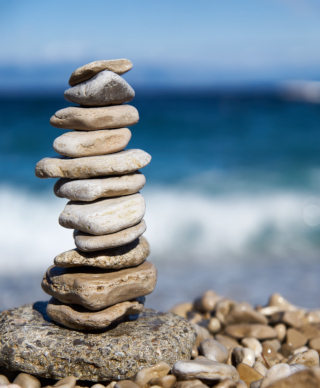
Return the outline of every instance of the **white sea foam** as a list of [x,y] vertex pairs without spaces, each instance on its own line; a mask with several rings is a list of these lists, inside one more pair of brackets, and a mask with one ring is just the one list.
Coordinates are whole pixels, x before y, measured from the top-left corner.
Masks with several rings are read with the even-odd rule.
[[[149,185],[142,193],[146,199],[147,207],[146,220],[148,229],[146,235],[151,245],[153,260],[172,261],[181,259],[189,261],[196,260],[218,260],[253,259],[301,257],[305,259],[316,255],[318,246],[314,237],[319,231],[317,227],[319,216],[313,216],[312,209],[319,204],[319,199],[308,198],[306,194],[285,192],[261,195],[240,194],[208,196],[199,193],[183,191],[162,186],[153,187]],[[55,255],[74,247],[72,231],[61,227],[57,221],[66,201],[55,197],[52,193],[39,194],[23,191],[11,186],[0,186],[0,209],[1,213],[0,236],[1,255],[0,260],[2,273],[13,273],[18,270],[26,272],[43,271],[51,264]]]

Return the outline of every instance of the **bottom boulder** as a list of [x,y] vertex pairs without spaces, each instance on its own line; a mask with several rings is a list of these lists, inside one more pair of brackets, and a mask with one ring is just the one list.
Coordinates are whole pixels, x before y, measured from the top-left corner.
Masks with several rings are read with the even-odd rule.
[[183,318],[172,313],[160,313],[150,309],[146,310],[138,316],[130,316],[120,323],[111,325],[108,329],[97,332],[84,332],[72,330],[56,325],[46,314],[47,302],[38,302],[5,311],[0,314],[0,365],[10,370],[24,372],[37,376],[56,379],[60,379],[69,375],[74,375],[77,379],[93,381],[107,381],[129,379],[133,377],[140,369],[152,366],[160,361],[166,361],[171,367],[179,359],[190,359],[196,336],[193,326]]

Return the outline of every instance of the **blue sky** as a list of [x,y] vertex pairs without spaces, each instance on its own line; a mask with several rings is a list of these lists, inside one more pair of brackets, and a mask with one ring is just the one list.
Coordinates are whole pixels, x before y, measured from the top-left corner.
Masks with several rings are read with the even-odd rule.
[[5,88],[59,86],[66,83],[66,79],[75,67],[94,60],[126,57],[133,61],[134,69],[129,76],[134,84],[145,86],[155,84],[192,86],[197,85],[231,84],[257,82],[269,82],[295,78],[320,79],[320,0],[164,0],[160,1],[144,0],[123,0],[119,1],[97,0],[57,0],[53,1],[35,0],[1,0],[0,5],[0,84]]

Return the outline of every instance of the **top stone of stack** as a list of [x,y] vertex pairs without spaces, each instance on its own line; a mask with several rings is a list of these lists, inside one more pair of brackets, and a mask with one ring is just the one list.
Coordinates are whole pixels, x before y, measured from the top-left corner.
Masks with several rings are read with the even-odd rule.
[[74,71],[70,77],[69,82],[69,86],[74,86],[90,79],[100,72],[104,70],[108,70],[113,72],[119,75],[121,75],[129,71],[133,66],[131,61],[126,59],[119,59],[115,60],[105,60],[95,61],[78,68]]

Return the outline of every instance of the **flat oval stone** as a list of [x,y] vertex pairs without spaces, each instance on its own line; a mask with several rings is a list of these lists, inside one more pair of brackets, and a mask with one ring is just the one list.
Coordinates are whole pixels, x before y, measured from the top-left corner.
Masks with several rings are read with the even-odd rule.
[[186,379],[186,380],[194,378],[208,380],[223,380],[227,378],[230,378],[235,381],[239,380],[239,375],[235,367],[231,365],[224,364],[209,360],[201,356],[194,360],[182,360],[176,362],[172,369],[172,374],[182,380]]
[[72,330],[57,325],[50,320],[45,312],[47,302],[38,302],[17,308],[5,311],[0,314],[0,364],[11,370],[20,371],[47,378],[60,379],[69,375],[73,375],[82,380],[99,381],[108,381],[132,379],[140,369],[153,366],[160,361],[166,361],[171,367],[177,360],[190,358],[196,335],[192,326],[183,318],[171,313],[158,313],[152,310],[143,311],[137,320],[122,322],[110,328],[99,333],[91,333]]
[[263,315],[257,311],[256,312],[250,304],[243,302],[245,303],[234,304],[231,308],[228,314],[225,319],[225,323],[228,325],[232,324],[245,323],[259,323],[267,325],[269,320]]
[[75,103],[85,106],[96,106],[117,105],[131,101],[134,97],[135,93],[131,86],[121,77],[112,71],[105,70],[100,72],[92,78],[75,86],[68,89],[64,92],[64,98],[69,101]]
[[258,324],[236,324],[234,325],[230,325],[225,328],[225,333],[230,336],[236,338],[240,339],[246,337],[253,337],[259,339],[259,340],[277,338],[277,332],[271,327],[266,325]]
[[144,298],[138,298],[135,300],[122,302],[96,312],[90,311],[78,305],[67,305],[60,302],[53,297],[48,303],[46,310],[48,316],[54,321],[72,329],[81,330],[93,330],[104,329],[112,324],[112,323],[121,319],[126,315],[139,314],[144,308]]
[[127,195],[135,193],[144,187],[146,180],[144,175],[137,171],[138,172],[120,176],[99,178],[71,180],[67,178],[62,178],[58,180],[54,186],[54,192],[56,196],[74,201],[81,201],[90,202],[100,198],[104,198]]
[[47,271],[42,280],[42,287],[45,292],[62,302],[68,304],[78,304],[90,310],[100,310],[115,304],[150,294],[155,287],[157,278],[157,272],[155,266],[146,260],[145,262],[135,267],[113,271],[109,271],[91,267],[87,268],[62,268],[51,266]]
[[139,121],[139,115],[137,109],[130,105],[116,105],[118,106],[98,107],[79,107],[75,106],[62,109],[56,112],[50,119],[50,124],[54,127],[68,129],[72,129],[89,131],[98,130],[119,128],[134,125]]
[[80,179],[89,178],[107,175],[119,175],[131,173],[149,164],[151,160],[151,156],[143,150],[133,149],[112,154],[100,156],[94,156],[72,159],[44,158],[37,163],[35,171],[35,175],[40,178],[61,178]]
[[95,235],[103,235],[116,232],[118,231],[135,225],[142,220],[145,212],[145,202],[141,194],[137,193],[131,195],[120,197],[105,199],[101,199],[90,203],[84,202],[75,202],[71,201],[67,203],[64,210],[59,217],[59,221],[60,225],[66,228],[77,229]]
[[119,128],[121,129],[90,131],[87,132],[83,131],[73,131],[65,133],[54,140],[53,147],[54,150],[61,155],[73,158],[101,155],[113,153],[123,150],[128,144],[131,138],[131,131],[127,128]]
[[80,251],[87,252],[91,252],[105,249],[118,247],[129,243],[133,241],[137,238],[141,236],[146,230],[146,224],[144,220],[139,223],[129,228],[122,230],[118,232],[106,235],[99,236],[95,236],[76,230],[74,232],[74,236],[75,244]]
[[69,81],[69,86],[74,86],[87,80],[91,78],[100,72],[104,70],[108,70],[113,72],[119,75],[121,75],[129,71],[133,66],[131,61],[127,59],[117,59],[115,60],[105,60],[95,61],[80,67],[75,70],[71,75]]
[[62,253],[55,257],[54,264],[58,267],[71,267],[88,266],[107,269],[118,269],[136,266],[146,260],[150,253],[150,247],[147,240],[142,235],[141,237],[126,245],[96,252],[89,252],[85,253],[75,249]]

